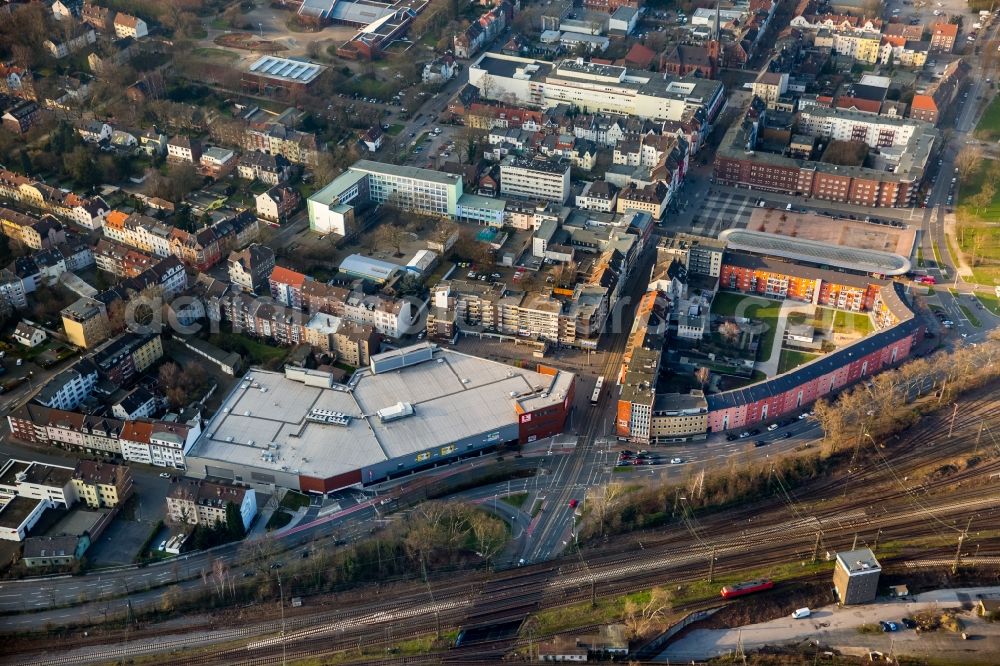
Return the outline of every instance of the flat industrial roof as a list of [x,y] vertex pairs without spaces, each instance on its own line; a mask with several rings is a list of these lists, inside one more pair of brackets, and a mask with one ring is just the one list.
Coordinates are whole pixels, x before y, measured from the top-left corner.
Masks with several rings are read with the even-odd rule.
[[911,269],[910,260],[898,254],[830,244],[811,240],[742,229],[726,229],[719,234],[719,240],[724,241],[729,249],[738,250],[844,269],[868,274],[903,275]]
[[[277,372],[254,369],[232,390],[189,453],[191,457],[228,462],[266,471],[282,470],[316,478],[327,478],[518,423],[515,394],[526,394],[541,386],[548,394],[544,399],[554,405],[561,403],[574,375],[563,372],[553,376],[437,348],[432,360],[374,375],[370,369],[358,370],[351,382],[353,390],[341,385],[325,388],[306,385]],[[351,417],[347,426],[309,422],[305,417],[314,408],[339,412]],[[384,424],[375,413],[400,402],[413,404],[414,415]],[[267,462],[261,457],[271,443],[278,443],[273,462]],[[531,403],[532,410],[542,406]]]
[[249,67],[249,72],[274,79],[305,84],[311,83],[327,68],[323,65],[301,60],[265,55],[260,58]]
[[405,178],[420,180],[448,185],[453,185],[461,181],[461,177],[454,174],[449,174],[429,169],[385,163],[362,159],[351,165],[350,170],[361,172],[382,174]]
[[814,212],[787,211],[782,208],[755,207],[746,228],[759,231],[810,240],[824,243],[892,253],[907,257],[912,256],[916,237],[916,228],[907,225],[897,226],[834,217]]
[[0,508],[0,526],[11,529],[15,529],[19,527],[30,514],[35,510],[38,505],[46,500],[32,498],[16,495]]

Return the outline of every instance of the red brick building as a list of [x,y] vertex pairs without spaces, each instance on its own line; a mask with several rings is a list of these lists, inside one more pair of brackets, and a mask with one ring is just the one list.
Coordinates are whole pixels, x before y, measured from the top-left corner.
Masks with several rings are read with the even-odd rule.
[[871,310],[875,302],[876,294],[885,282],[866,276],[810,267],[765,257],[740,253],[726,252],[720,272],[720,288],[731,289],[765,296],[791,299],[856,312]]
[[896,282],[882,284],[877,290],[871,309],[881,330],[857,342],[769,380],[738,389],[708,396],[708,428],[712,432],[746,427],[790,414],[822,398],[903,361],[923,334],[923,325],[906,303],[903,284]]

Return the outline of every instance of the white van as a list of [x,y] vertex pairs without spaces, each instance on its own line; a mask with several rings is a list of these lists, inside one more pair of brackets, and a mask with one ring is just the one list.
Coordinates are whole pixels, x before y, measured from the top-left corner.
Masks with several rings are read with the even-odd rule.
[[794,619],[801,619],[809,617],[811,614],[811,610],[807,607],[798,609],[793,612],[791,617]]

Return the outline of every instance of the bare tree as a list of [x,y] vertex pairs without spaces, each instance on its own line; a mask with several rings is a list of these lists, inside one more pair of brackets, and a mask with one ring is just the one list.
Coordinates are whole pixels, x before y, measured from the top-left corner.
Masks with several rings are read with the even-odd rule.
[[694,374],[695,379],[697,380],[702,388],[703,389],[708,385],[711,377],[711,373],[709,368],[705,367],[699,367]]
[[375,233],[376,240],[379,246],[387,246],[392,248],[397,256],[403,254],[401,249],[405,236],[405,230],[392,224],[382,224]]
[[965,144],[955,158],[955,164],[959,171],[959,175],[964,182],[979,166],[982,159],[982,150],[978,145],[972,144]]
[[599,533],[602,537],[605,533],[606,522],[608,517],[620,501],[625,492],[625,488],[623,484],[619,483],[609,483],[594,490],[589,496],[589,505],[594,515],[598,522],[599,529]]
[[721,337],[729,344],[735,344],[739,337],[740,331],[739,325],[732,321],[725,321],[718,327],[718,331]]
[[626,601],[622,619],[632,637],[640,637],[645,635],[661,621],[672,606],[672,597],[670,591],[663,587],[654,587],[650,592],[649,598],[644,604],[631,598]]
[[498,520],[482,512],[476,512],[470,520],[470,526],[475,539],[477,551],[482,558],[490,565],[493,559],[505,546],[507,539],[507,532],[503,524]]

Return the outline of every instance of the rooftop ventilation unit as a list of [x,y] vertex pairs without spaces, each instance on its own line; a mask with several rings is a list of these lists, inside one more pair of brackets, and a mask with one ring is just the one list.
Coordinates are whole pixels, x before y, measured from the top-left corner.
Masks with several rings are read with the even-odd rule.
[[390,407],[384,408],[377,411],[377,415],[382,423],[386,423],[407,417],[414,414],[414,408],[411,403],[398,402]]

